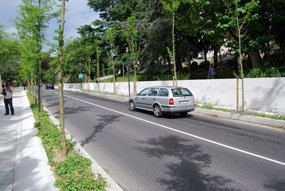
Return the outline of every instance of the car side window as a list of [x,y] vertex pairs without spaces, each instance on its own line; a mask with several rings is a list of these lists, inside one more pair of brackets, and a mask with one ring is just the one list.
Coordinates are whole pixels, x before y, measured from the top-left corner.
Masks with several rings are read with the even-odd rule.
[[163,88],[161,88],[159,92],[159,96],[169,97],[168,96],[169,94],[167,89]]
[[147,88],[143,90],[137,95],[140,96],[146,96],[150,89],[151,88]]
[[148,94],[148,96],[157,96],[159,88],[151,88]]

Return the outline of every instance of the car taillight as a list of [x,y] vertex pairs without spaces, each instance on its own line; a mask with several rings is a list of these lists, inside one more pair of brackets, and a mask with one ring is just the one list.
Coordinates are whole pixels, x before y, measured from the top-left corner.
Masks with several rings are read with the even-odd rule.
[[193,103],[195,103],[195,98],[193,96]]
[[169,105],[174,105],[174,102],[173,98],[170,98],[169,101]]

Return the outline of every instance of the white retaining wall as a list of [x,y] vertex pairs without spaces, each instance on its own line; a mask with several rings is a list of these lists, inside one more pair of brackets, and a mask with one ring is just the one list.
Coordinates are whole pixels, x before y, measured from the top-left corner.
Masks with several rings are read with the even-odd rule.
[[[254,110],[264,112],[270,112],[279,113],[285,116],[285,78],[248,78],[244,79],[245,95],[245,109],[250,110]],[[178,86],[186,87],[191,90],[194,95],[195,99],[198,103],[206,103],[214,105],[232,108],[236,108],[236,97],[237,79],[212,79],[210,80],[182,80],[178,81]],[[137,82],[137,92],[139,92],[146,87],[153,86],[173,86],[173,81],[145,81],[143,82]],[[89,90],[87,89],[98,91],[98,84],[94,83],[82,83],[84,84],[76,83],[63,84],[65,89],[82,89]],[[121,82],[116,84],[116,94],[128,95],[128,82]],[[99,83],[100,87],[100,91],[105,92],[113,93],[113,83]],[[240,90],[239,97],[239,102],[241,106],[241,80],[239,80],[239,86]],[[131,81],[130,85],[131,95],[133,94],[133,84]]]

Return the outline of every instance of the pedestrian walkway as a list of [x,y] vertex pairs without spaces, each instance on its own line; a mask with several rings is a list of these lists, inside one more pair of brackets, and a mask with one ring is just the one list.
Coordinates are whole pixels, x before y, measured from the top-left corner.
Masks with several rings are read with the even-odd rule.
[[15,115],[4,116],[5,112],[5,107],[2,99],[0,102],[0,191],[53,191],[58,190],[53,186],[55,181],[51,170],[48,164],[48,160],[45,151],[42,146],[40,138],[36,136],[37,130],[34,126],[34,120],[32,112],[30,108],[28,99],[25,92],[16,87],[13,96],[13,103],[15,111]]

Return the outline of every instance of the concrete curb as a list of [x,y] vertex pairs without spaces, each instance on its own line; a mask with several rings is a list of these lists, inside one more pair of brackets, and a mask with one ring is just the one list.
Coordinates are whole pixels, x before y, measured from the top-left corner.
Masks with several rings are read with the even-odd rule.
[[[285,121],[281,120],[277,120],[273,119],[260,117],[249,115],[244,115],[233,113],[207,109],[201,108],[196,108],[194,112],[194,113],[206,115],[213,117],[224,118],[234,120],[238,120],[243,122],[247,122],[256,124],[268,126],[278,128],[285,130]],[[86,92],[81,90],[75,89],[65,89],[68,91],[85,93],[91,95],[97,96],[109,99],[120,101],[128,101],[129,97],[124,97],[107,94],[102,93]]]
[[[101,174],[102,176],[106,181],[108,185],[106,188],[107,191],[123,191],[123,190],[103,168],[91,157],[79,143],[67,130],[65,130],[66,136],[66,138],[71,140],[74,145],[75,150],[76,150],[83,156],[91,160],[92,163],[91,168],[93,173],[96,174]],[[54,117],[52,113],[51,114],[45,106],[44,105],[44,110],[48,113],[49,117],[53,123],[59,127],[59,121]]]
[[213,110],[206,109],[200,108],[196,108],[194,112],[195,113],[197,113],[207,115],[214,117],[224,118],[237,120],[245,122],[253,123],[261,125],[264,125],[272,127],[276,127],[281,129],[285,129],[285,121],[266,118],[255,116],[247,115],[243,115],[235,113],[226,112]]

